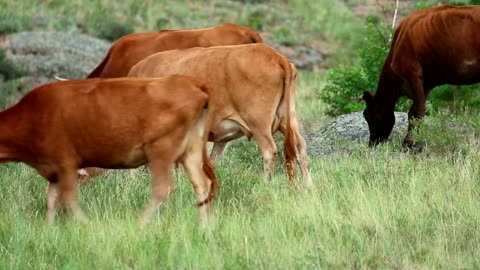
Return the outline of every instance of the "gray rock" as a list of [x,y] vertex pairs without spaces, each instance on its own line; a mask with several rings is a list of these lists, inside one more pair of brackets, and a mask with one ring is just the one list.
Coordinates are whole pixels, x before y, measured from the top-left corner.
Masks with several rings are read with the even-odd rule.
[[273,46],[278,51],[288,57],[289,60],[294,64],[297,69],[302,70],[317,71],[321,69],[326,57],[322,52],[310,47],[302,45],[284,46]]
[[[361,112],[356,112],[337,117],[322,127],[317,127],[304,131],[303,133],[306,140],[309,153],[315,156],[322,156],[334,154],[349,154],[360,147],[366,147],[368,142],[369,134],[368,126]],[[432,139],[428,141],[428,146],[437,149],[450,149],[449,152],[459,152],[465,146],[480,145],[480,140],[478,137],[478,130],[473,126],[469,124],[450,121],[441,118],[431,117],[425,117],[422,127],[426,133],[427,138]],[[408,124],[408,118],[407,113],[399,112],[395,112],[395,124],[389,139],[400,144],[403,140],[407,132]],[[420,140],[418,145],[412,149],[414,153],[421,151],[425,139],[415,135]],[[451,142],[445,144],[445,138],[451,138]]]
[[[363,116],[362,112],[356,112],[344,115],[343,115],[336,118],[320,129],[306,131],[304,134],[310,153],[314,155],[327,155],[335,153],[350,153],[352,150],[352,144],[355,143],[367,144],[369,136],[369,131],[368,126]],[[396,121],[390,138],[395,137],[400,137],[405,136],[408,125],[408,117],[406,113],[400,112],[395,112]]]
[[[320,130],[319,139],[322,141],[329,143],[339,141],[367,142],[369,137],[369,131],[367,123],[364,118],[362,112],[356,112],[344,115],[343,115],[336,118]],[[396,136],[401,134],[405,135],[408,125],[408,117],[406,113],[400,112],[395,112],[395,124],[391,136]]]
[[86,77],[90,71],[99,64],[106,54],[110,46],[109,42],[87,36],[80,34],[71,34],[56,32],[22,32],[8,36],[8,41],[5,46],[6,56],[13,64],[35,76],[52,77],[56,75],[71,79],[77,79]]

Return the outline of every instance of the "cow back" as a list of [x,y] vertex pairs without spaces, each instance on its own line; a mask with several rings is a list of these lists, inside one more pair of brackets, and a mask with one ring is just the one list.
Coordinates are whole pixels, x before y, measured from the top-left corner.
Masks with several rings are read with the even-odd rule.
[[113,44],[106,57],[99,66],[89,74],[88,78],[100,77],[104,78],[119,77],[126,76],[130,68],[144,58],[155,53],[175,49],[183,49],[195,47],[206,47],[228,45],[234,45],[256,43],[261,43],[262,39],[258,33],[252,28],[228,23],[213,27],[196,29],[168,30],[164,30],[156,32],[130,34],[122,38]]
[[[417,69],[425,79],[425,86],[430,87],[446,83],[453,84],[463,84],[474,83],[478,78],[478,69],[474,67],[479,65],[480,45],[480,6],[453,6],[446,5],[415,12],[406,17],[396,29],[390,51],[391,68],[400,76],[407,69]],[[471,66],[474,70],[468,70]]]

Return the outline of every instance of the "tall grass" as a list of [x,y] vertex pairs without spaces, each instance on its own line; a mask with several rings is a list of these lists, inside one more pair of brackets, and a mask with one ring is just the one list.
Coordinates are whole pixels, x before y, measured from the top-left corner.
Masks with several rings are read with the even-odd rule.
[[[185,175],[180,172],[176,177],[176,191],[143,232],[139,230],[137,219],[150,194],[149,175],[144,171],[133,175],[126,171],[114,171],[80,187],[80,203],[92,221],[86,226],[75,221],[68,211],[59,212],[56,225],[48,227],[45,221],[46,208],[45,203],[46,181],[30,168],[17,164],[0,165],[0,269],[90,269],[94,267],[102,269],[306,269],[356,268],[475,269],[480,267],[480,199],[480,148],[467,138],[463,138],[466,148],[461,152],[443,152],[435,143],[441,135],[437,130],[428,132],[435,137],[419,136],[428,142],[423,154],[413,155],[401,152],[398,140],[371,150],[363,144],[353,145],[353,152],[348,155],[336,154],[320,157],[310,156],[315,187],[311,190],[293,191],[289,185],[279,163],[274,180],[268,181],[261,178],[262,162],[254,141],[241,140],[234,142],[217,164],[216,172],[221,184],[220,192],[214,202],[214,218],[206,229],[199,228],[192,189]],[[298,92],[298,106],[303,114],[310,103],[308,92],[318,80],[301,73]],[[478,120],[466,114],[465,119]]]
[[453,163],[442,157],[421,158],[392,153],[392,149],[387,148],[375,151],[362,149],[347,157],[341,156],[313,159],[312,170],[317,186],[312,190],[295,193],[289,188],[285,179],[279,175],[269,183],[258,177],[260,169],[244,160],[236,169],[223,165],[250,145],[233,146],[218,167],[217,172],[222,182],[222,189],[215,203],[215,219],[205,231],[197,227],[191,188],[184,176],[179,177],[176,191],[161,213],[144,232],[140,232],[136,222],[137,212],[146,201],[148,194],[148,176],[133,177],[119,172],[81,187],[81,203],[92,219],[91,224],[85,226],[77,223],[65,213],[52,229],[45,225],[44,195],[47,184],[31,170],[17,165],[2,166],[0,181],[2,187],[0,229],[0,265],[12,269],[23,269],[29,266],[37,269],[58,268],[64,269],[115,268],[231,269],[258,268],[370,268],[478,268],[480,247],[479,226],[479,155],[475,153]]

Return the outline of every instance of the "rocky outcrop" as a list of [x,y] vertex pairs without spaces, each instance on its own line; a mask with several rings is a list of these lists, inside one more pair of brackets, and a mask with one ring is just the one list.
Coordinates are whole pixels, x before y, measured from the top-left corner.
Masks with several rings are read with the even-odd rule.
[[[369,136],[369,131],[367,123],[364,118],[362,112],[355,112],[337,117],[324,126],[319,129],[306,131],[305,136],[309,149],[309,153],[313,155],[325,155],[337,152],[348,153],[351,151],[351,147],[345,146],[349,143],[362,143],[367,144]],[[405,136],[408,125],[408,117],[406,113],[400,112],[395,112],[396,121],[390,138]]]
[[301,45],[294,45],[292,46],[274,46],[274,48],[286,56],[287,56],[290,61],[294,64],[297,69],[302,70],[314,71],[315,72],[321,70],[326,57],[326,55],[320,51],[312,47]]
[[36,77],[41,77],[52,78],[56,75],[71,79],[77,79],[86,77],[90,71],[98,65],[104,57],[110,46],[109,42],[87,36],[80,34],[71,34],[56,32],[23,32],[9,35],[2,43],[6,58],[19,68]]

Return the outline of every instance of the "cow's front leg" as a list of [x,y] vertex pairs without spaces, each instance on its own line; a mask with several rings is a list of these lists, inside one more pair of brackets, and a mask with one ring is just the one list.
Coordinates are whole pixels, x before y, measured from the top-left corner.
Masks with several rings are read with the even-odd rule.
[[418,130],[425,115],[426,108],[425,103],[425,98],[421,101],[413,103],[408,113],[408,127],[407,134],[404,140],[403,145],[404,148],[411,149],[418,147],[422,148],[420,144],[419,146],[415,140],[414,135]]

